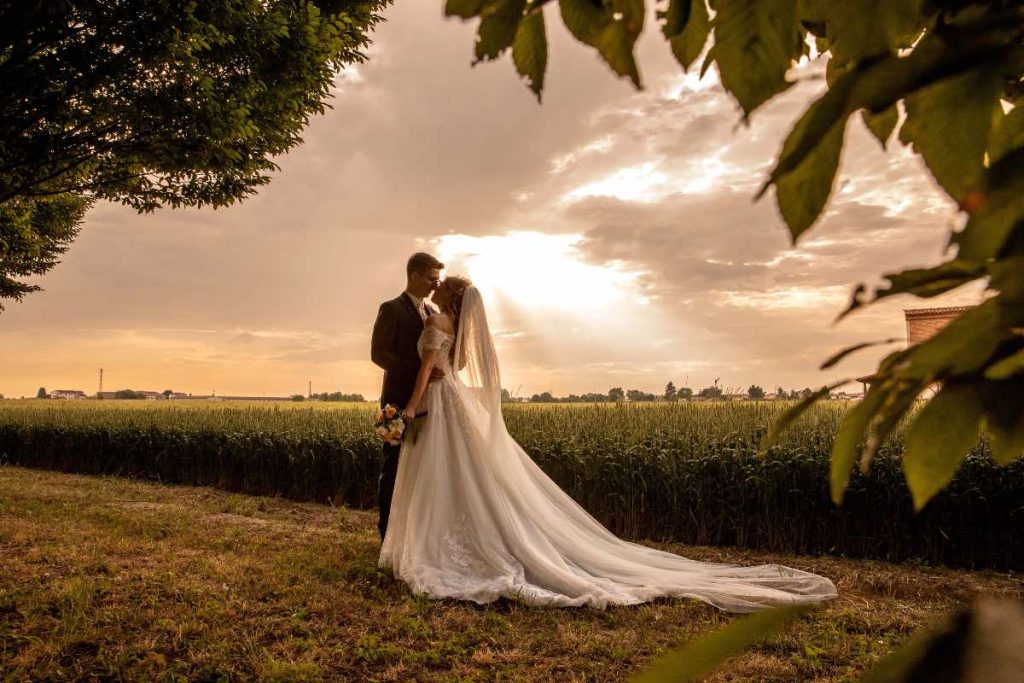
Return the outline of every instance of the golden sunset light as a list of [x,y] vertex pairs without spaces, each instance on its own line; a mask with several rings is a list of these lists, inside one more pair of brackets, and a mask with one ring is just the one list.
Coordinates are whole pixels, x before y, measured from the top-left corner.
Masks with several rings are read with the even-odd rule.
[[5,681],[669,681],[956,681],[1017,682],[1024,667],[1024,534],[1024,200],[1024,1],[806,0],[217,0],[0,3],[0,676]]
[[620,264],[594,264],[585,262],[577,247],[584,238],[582,234],[550,234],[526,231],[517,231],[498,236],[445,235],[436,240],[436,254],[448,265],[447,272],[458,273],[465,272],[487,297],[513,305],[522,310],[549,310],[568,316],[604,316],[610,314],[612,308],[626,300],[646,305],[647,300],[635,283],[640,273],[623,270]]
[[[562,28],[553,28],[550,91],[542,107],[503,73],[508,64],[470,70],[465,54],[474,37],[469,25],[438,20],[432,3],[408,3],[392,8],[375,34],[367,62],[345,69],[334,80],[332,109],[312,121],[301,144],[280,160],[281,171],[253,198],[219,211],[161,210],[145,216],[102,202],[88,214],[80,236],[61,264],[37,281],[45,290],[9,306],[0,318],[0,394],[33,396],[39,386],[96,390],[100,366],[107,370],[107,387],[246,395],[287,395],[313,388],[378,395],[380,372],[368,359],[370,330],[378,304],[402,291],[405,258],[423,248],[480,285],[503,332],[503,370],[509,384],[524,392],[604,390],[615,384],[656,391],[670,380],[703,387],[718,377],[733,385],[814,386],[830,379],[816,365],[846,342],[901,333],[899,305],[857,315],[835,328],[831,324],[857,281],[873,282],[913,254],[940,257],[949,205],[907,152],[882,153],[859,124],[849,130],[843,179],[822,222],[793,249],[771,200],[751,201],[795,116],[821,88],[821,61],[806,62],[795,71],[804,82],[762,108],[746,128],[713,67],[704,77],[679,71],[654,31],[644,35],[639,50],[649,55],[644,92],[607,77],[601,64],[574,46]],[[878,356],[870,351],[850,361],[849,374],[866,371]]]

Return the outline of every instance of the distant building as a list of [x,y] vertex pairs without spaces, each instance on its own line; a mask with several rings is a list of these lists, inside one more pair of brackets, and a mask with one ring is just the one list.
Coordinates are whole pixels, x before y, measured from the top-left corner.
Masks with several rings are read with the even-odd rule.
[[863,397],[863,393],[856,393],[844,391],[830,393],[830,399],[835,400],[852,400],[859,399]]
[[58,399],[75,400],[88,398],[83,391],[77,390],[53,390],[50,394],[50,399]]
[[969,306],[956,307],[909,309],[904,310],[906,323],[908,345],[913,346],[927,340],[936,334],[948,324],[973,307]]
[[[908,347],[914,346],[931,338],[951,322],[974,306],[958,306],[956,307],[945,307],[910,309],[904,309]],[[875,378],[875,374],[857,378],[863,385],[864,394]]]

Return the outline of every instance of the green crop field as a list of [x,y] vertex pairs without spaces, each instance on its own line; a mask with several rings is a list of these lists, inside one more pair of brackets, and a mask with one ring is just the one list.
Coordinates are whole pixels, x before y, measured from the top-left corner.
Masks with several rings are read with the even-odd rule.
[[[828,500],[828,450],[848,402],[823,402],[805,416],[766,454],[758,454],[761,437],[788,404],[777,402],[708,402],[704,403],[505,405],[508,430],[548,474],[612,531],[629,538],[754,548],[765,550],[899,560],[916,559],[960,567],[1024,568],[1024,539],[1013,531],[1024,515],[1024,464],[998,467],[989,459],[984,439],[974,448],[951,487],[915,515],[900,470],[900,434],[887,441],[868,475],[855,474],[842,508]],[[0,401],[0,462],[81,473],[111,473],[177,483],[213,486],[231,491],[369,508],[374,505],[380,446],[371,428],[374,404],[103,401],[24,401]]]

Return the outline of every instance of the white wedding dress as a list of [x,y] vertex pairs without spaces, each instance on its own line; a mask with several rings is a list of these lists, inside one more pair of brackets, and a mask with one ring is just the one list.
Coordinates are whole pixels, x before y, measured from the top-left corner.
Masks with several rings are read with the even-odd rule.
[[[617,538],[566,494],[529,457],[506,430],[501,414],[499,368],[478,290],[466,289],[457,339],[428,324],[419,341],[419,349],[437,349],[436,366],[445,371],[444,378],[430,383],[418,412],[428,412],[414,442],[410,433],[403,442],[387,533],[380,552],[379,565],[390,569],[417,594],[487,603],[503,596],[536,605],[603,607],[639,603],[665,596],[695,598],[727,611],[748,612],[776,605],[829,600],[837,595],[835,585],[825,577],[777,565],[742,567],[696,561]],[[453,343],[460,368],[452,370],[450,350]]]

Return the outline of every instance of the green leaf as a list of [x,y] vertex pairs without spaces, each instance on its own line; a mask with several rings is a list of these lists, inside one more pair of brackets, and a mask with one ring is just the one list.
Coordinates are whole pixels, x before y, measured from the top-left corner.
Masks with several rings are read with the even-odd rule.
[[1024,422],[1014,431],[998,431],[990,430],[991,453],[994,460],[1001,465],[1006,465],[1024,456]]
[[985,372],[985,377],[994,380],[1002,380],[1007,379],[1017,374],[1024,373],[1024,349],[1007,357],[988,367]]
[[794,242],[813,225],[822,212],[831,193],[842,150],[845,127],[845,120],[834,126],[811,154],[807,155],[797,167],[776,181],[776,201]]
[[711,52],[718,65],[723,85],[739,102],[746,116],[770,98],[791,86],[784,76],[794,60],[801,53],[799,27],[796,14],[796,0],[716,0],[715,5],[716,15],[714,20],[715,42]]
[[995,596],[981,596],[968,609],[962,609],[936,626],[915,633],[896,651],[886,656],[863,679],[863,683],[905,683],[929,681],[965,681],[991,683],[1019,683],[1024,665],[1024,640],[1020,635],[1024,630],[1024,607],[1017,601]]
[[[685,71],[691,66],[703,50],[708,38],[711,26],[705,0],[691,0],[688,20],[684,30],[670,38],[670,46],[674,56]],[[678,3],[684,0],[677,0]]]
[[630,679],[634,683],[681,683],[702,681],[710,672],[730,658],[741,653],[752,645],[770,636],[808,610],[808,606],[787,606],[757,613],[749,617],[734,620],[725,627],[658,659],[645,671]]
[[952,290],[984,276],[986,272],[984,265],[959,259],[955,259],[932,268],[914,269],[884,275],[890,285],[886,288],[877,290],[871,298],[863,296],[867,289],[864,285],[860,285],[855,292],[848,307],[839,315],[840,320],[857,309],[888,297],[899,294],[911,294],[924,298],[930,298]]
[[[670,39],[683,31],[686,27],[691,15],[691,7],[693,3],[691,0],[670,0],[666,10],[657,12],[658,18],[664,20],[662,27],[662,32],[665,37]],[[700,4],[703,5],[703,0],[700,0]]]
[[1018,106],[1005,114],[1000,112],[996,118],[989,143],[989,156],[991,164],[997,162],[1013,150],[1024,146],[1024,107]]
[[877,290],[871,298],[864,298],[863,293],[867,290],[863,285],[859,286],[848,307],[839,317],[841,319],[853,311],[882,299],[899,294],[911,294],[924,298],[934,297],[964,285],[985,275],[986,269],[982,264],[960,259],[955,259],[931,268],[913,269],[884,275],[890,284],[887,288]]
[[957,202],[962,203],[967,192],[979,188],[983,176],[985,155],[996,111],[999,107],[998,94],[1001,88],[1002,77],[999,71],[985,66],[953,77],[940,80],[907,96],[905,102],[907,116],[900,132],[900,141],[911,145],[923,158],[929,170],[945,191]]
[[610,0],[612,8],[614,13],[621,15],[621,19],[629,31],[638,36],[642,31],[646,13],[646,4],[645,0]]
[[518,30],[518,26],[522,18],[526,0],[492,0],[485,4],[480,14],[481,18],[478,30],[478,35],[475,47],[476,63],[495,59],[511,46]]
[[[1005,465],[1024,455],[1024,381],[1016,377],[1005,381],[991,381],[979,385],[985,411],[983,422],[985,431],[988,435],[992,458],[999,464]],[[1024,349],[1008,356],[1007,360],[1015,358],[1020,372],[1020,365],[1024,363]]]
[[631,33],[624,21],[613,20],[596,38],[594,45],[603,59],[617,75],[628,77],[637,88],[641,87],[641,81],[633,50],[637,35]]
[[801,164],[804,158],[815,151],[822,139],[832,131],[835,124],[857,110],[864,109],[877,113],[889,108],[907,95],[934,82],[980,66],[997,69],[1005,57],[1008,48],[1001,41],[1008,40],[1009,29],[990,28],[984,39],[968,44],[949,44],[937,37],[926,34],[908,57],[888,56],[854,66],[837,78],[824,95],[811,105],[789,135],[768,181],[759,194],[763,194],[767,187]]
[[982,405],[979,397],[973,386],[947,385],[933,398],[922,409],[905,437],[906,450],[902,460],[903,468],[916,510],[920,510],[930,499],[950,482],[967,452],[978,441],[982,415]]
[[643,27],[644,11],[644,0],[613,0],[607,5],[596,5],[588,0],[560,0],[559,4],[563,21],[570,32],[580,41],[596,48],[602,58],[617,75],[628,77],[637,88],[641,87],[640,75],[633,53],[635,43]]
[[872,134],[879,142],[884,150],[887,148],[887,143],[898,122],[899,116],[897,107],[894,105],[877,114],[864,110],[861,112],[864,123]]
[[841,423],[833,443],[830,460],[830,486],[832,499],[838,505],[842,503],[845,491],[849,484],[852,469],[859,452],[859,445],[876,411],[886,396],[882,386],[869,387],[868,394],[848,412]]
[[963,636],[950,641],[950,635],[965,630],[966,624],[963,619],[957,619],[956,626],[953,622],[915,631],[899,648],[883,657],[881,661],[865,674],[861,683],[906,683],[916,681],[927,681],[934,670],[921,672],[922,677],[915,677],[915,669],[930,658],[934,658],[937,653],[944,653],[948,656],[959,657],[960,653],[954,648],[961,648],[964,641]]
[[445,7],[445,16],[457,16],[465,19],[469,19],[480,14],[484,4],[484,0],[447,0]]
[[543,12],[537,11],[532,13],[520,22],[512,47],[513,61],[519,74],[527,79],[530,88],[535,94],[540,102],[547,62],[547,43]]
[[1024,193],[1017,187],[1010,186],[986,193],[978,193],[975,200],[964,202],[965,208],[969,207],[970,216],[963,230],[952,234],[951,244],[958,246],[958,257],[968,260],[983,262],[996,256],[1020,221],[1024,219]]
[[991,421],[986,420],[985,428],[989,436],[991,456],[999,465],[1006,465],[1024,456],[1024,415],[1021,415],[1016,422],[1007,428],[998,425]]
[[984,367],[1001,342],[1011,335],[1010,331],[1001,324],[998,298],[990,298],[983,303],[967,311],[948,324],[932,337],[907,351],[907,365],[901,372],[902,376],[926,382],[930,382],[976,371]]
[[888,372],[880,372],[881,377],[889,376],[889,386],[885,400],[877,410],[872,418],[860,456],[859,469],[866,474],[869,470],[870,464],[887,438],[892,433],[920,395],[928,387],[927,383],[902,378],[890,368]]
[[896,338],[889,338],[884,340],[859,343],[842,350],[825,361],[820,367],[821,370],[826,370],[836,365],[846,357],[858,351],[875,346],[895,343],[902,340]]
[[612,20],[611,13],[605,10],[600,3],[595,4],[589,0],[559,0],[559,6],[564,25],[576,39],[585,44],[593,46],[597,35]]
[[921,269],[911,269],[897,273],[888,274],[884,277],[889,281],[889,286],[877,293],[876,300],[897,294],[908,293],[925,299],[945,293],[974,280],[984,275],[984,267],[976,263],[959,259],[955,259],[934,267]]
[[833,58],[840,63],[854,63],[883,54],[893,53],[899,48],[909,47],[922,30],[921,0],[862,0],[858,2],[829,2],[820,4],[827,27],[827,33]]
[[851,380],[844,380],[830,386],[822,387],[790,408],[775,421],[762,441],[760,447],[760,453],[764,454],[768,448],[775,444],[783,432],[791,426],[808,410],[816,403],[822,399],[827,398],[832,390],[848,383]]

